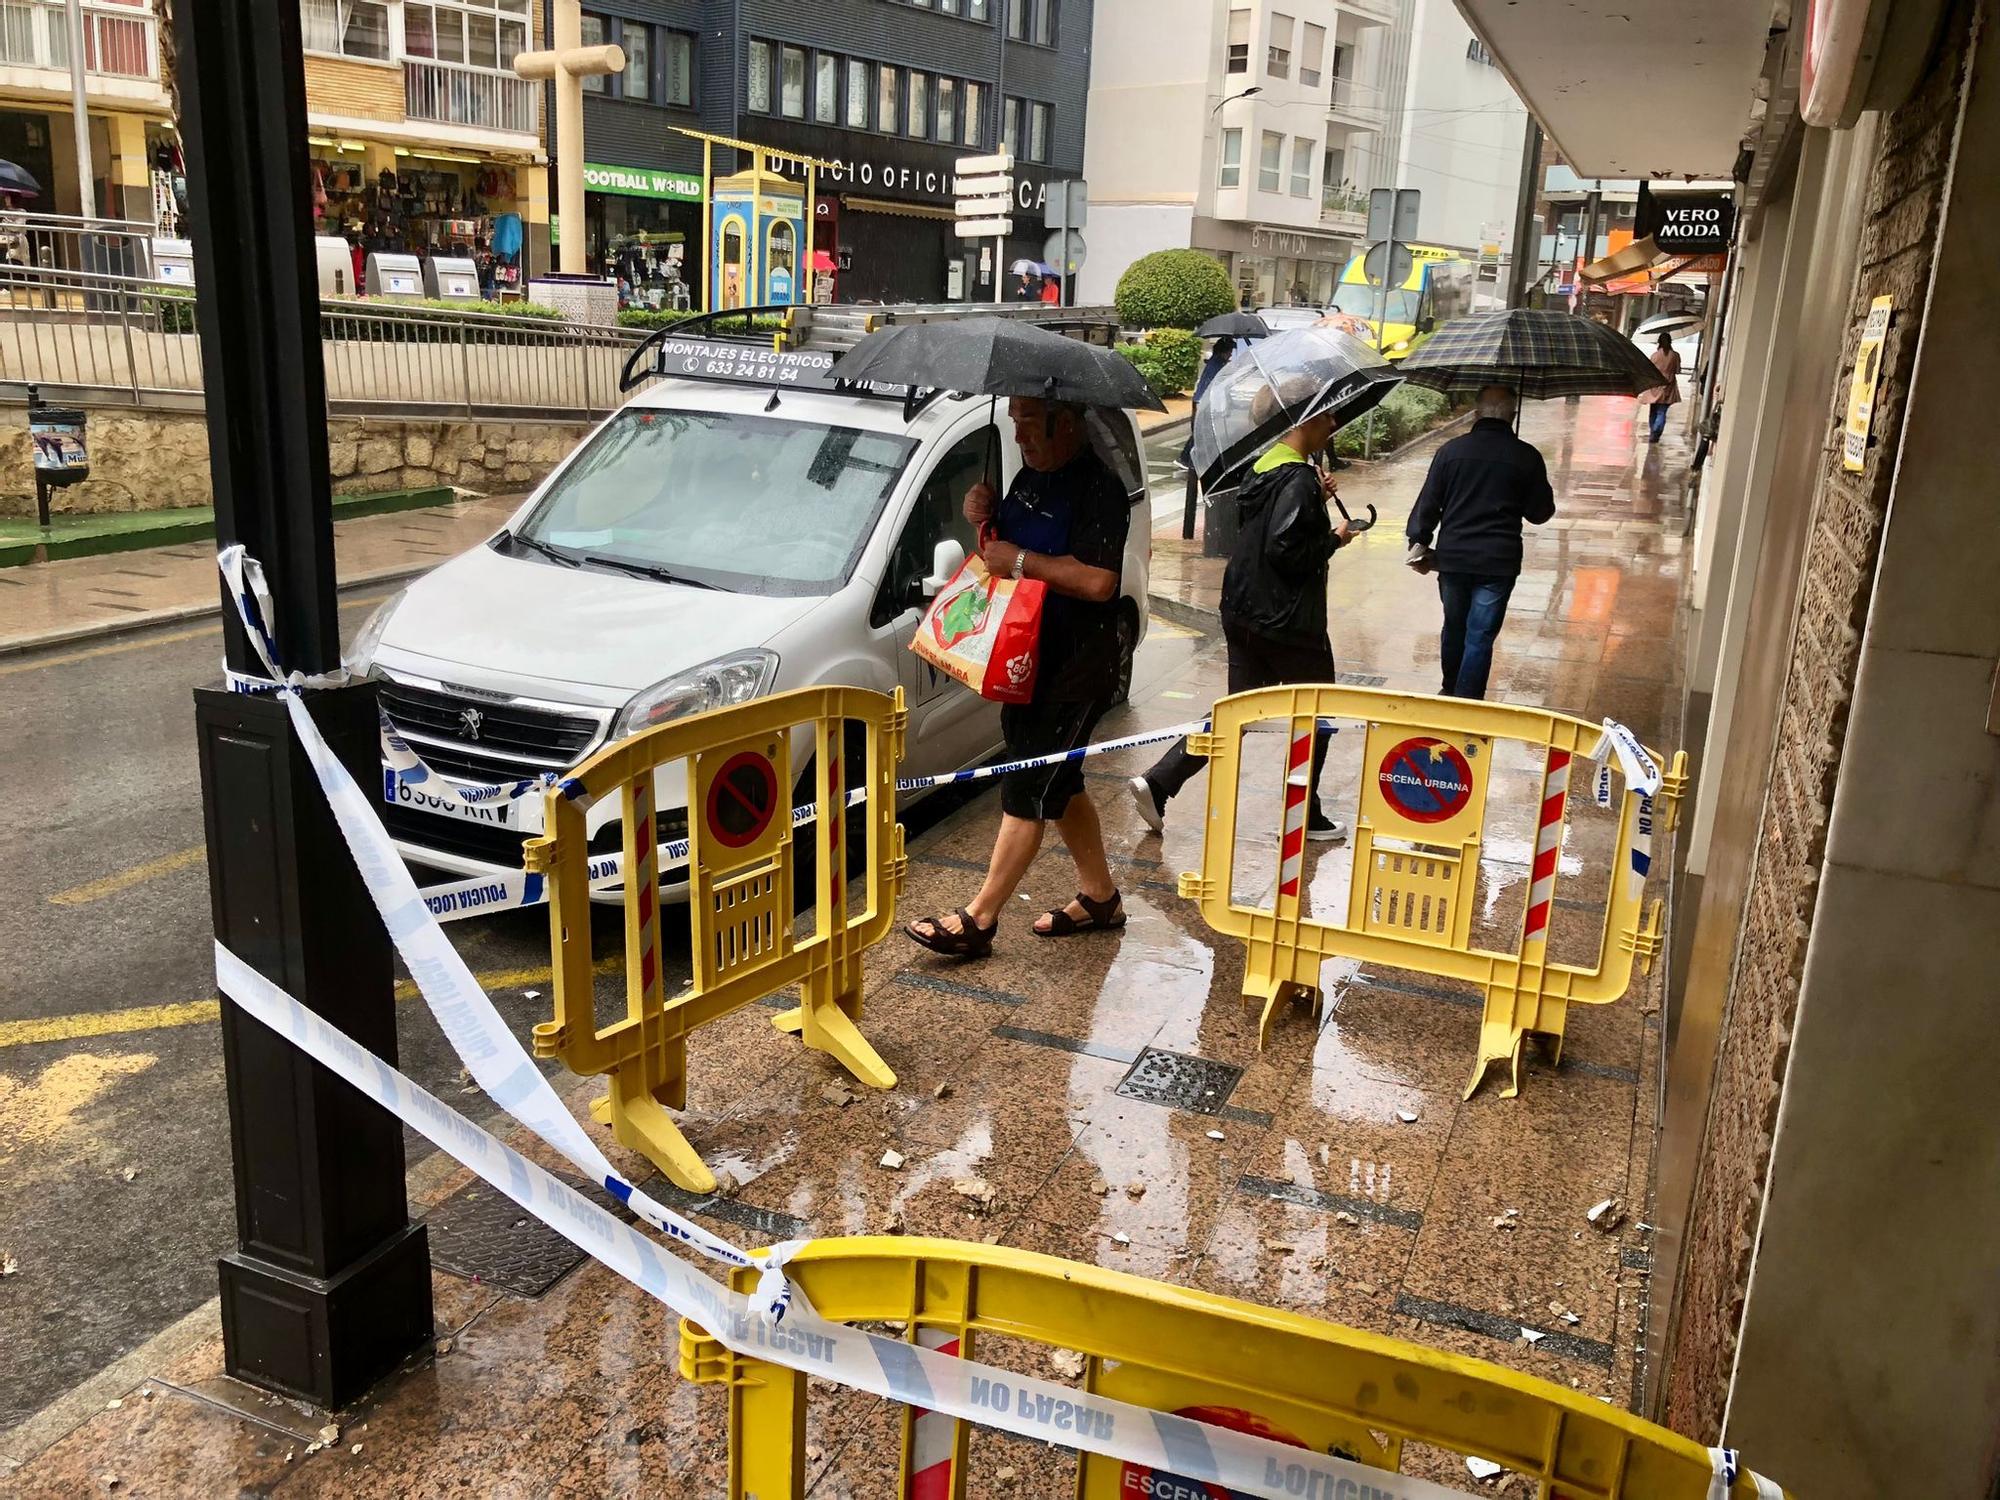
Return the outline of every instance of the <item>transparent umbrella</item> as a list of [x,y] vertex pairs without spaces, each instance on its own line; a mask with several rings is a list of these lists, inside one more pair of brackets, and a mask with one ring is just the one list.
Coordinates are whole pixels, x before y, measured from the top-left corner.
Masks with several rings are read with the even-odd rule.
[[1192,462],[1204,490],[1217,491],[1288,429],[1329,410],[1338,411],[1343,426],[1378,405],[1403,377],[1374,350],[1350,334],[1329,327],[1309,326],[1277,333],[1245,347],[1209,384],[1195,410],[1192,425]]

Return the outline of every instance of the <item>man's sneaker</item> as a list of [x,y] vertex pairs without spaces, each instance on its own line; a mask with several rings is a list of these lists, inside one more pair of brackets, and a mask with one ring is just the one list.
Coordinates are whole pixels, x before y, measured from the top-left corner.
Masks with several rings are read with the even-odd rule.
[[1317,806],[1310,809],[1306,829],[1307,839],[1315,841],[1330,841],[1343,839],[1347,832],[1346,826],[1341,822],[1327,818]]
[[1156,833],[1163,832],[1165,799],[1144,774],[1131,778],[1128,784],[1142,820]]

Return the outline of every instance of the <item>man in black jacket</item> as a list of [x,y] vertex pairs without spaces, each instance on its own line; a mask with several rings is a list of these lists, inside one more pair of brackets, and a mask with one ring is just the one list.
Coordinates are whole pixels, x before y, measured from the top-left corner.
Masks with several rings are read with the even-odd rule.
[[[1286,683],[1333,683],[1336,671],[1327,626],[1328,565],[1334,551],[1351,539],[1350,523],[1331,524],[1326,501],[1333,483],[1307,460],[1330,443],[1340,418],[1331,411],[1297,424],[1260,457],[1236,497],[1240,515],[1240,533],[1224,575],[1220,605],[1228,653],[1228,692],[1233,693]],[[1155,831],[1162,831],[1166,802],[1206,765],[1205,758],[1191,755],[1183,738],[1153,768],[1129,783],[1141,817]],[[1309,776],[1314,784],[1306,829],[1308,839],[1332,839],[1344,830],[1321,811],[1316,784],[1329,731],[1317,732]]]
[[1439,448],[1406,526],[1410,566],[1421,574],[1436,570],[1444,617],[1440,644],[1443,695],[1477,699],[1484,697],[1494,648],[1523,559],[1522,523],[1543,524],[1554,515],[1553,495],[1541,453],[1513,433],[1514,393],[1496,385],[1480,392],[1477,420],[1469,431]]

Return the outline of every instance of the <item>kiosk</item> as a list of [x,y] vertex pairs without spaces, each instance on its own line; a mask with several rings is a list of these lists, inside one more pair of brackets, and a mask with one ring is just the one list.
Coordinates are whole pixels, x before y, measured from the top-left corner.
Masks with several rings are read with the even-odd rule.
[[808,282],[801,270],[805,233],[805,196],[800,186],[773,172],[755,168],[716,180],[713,187],[711,257],[715,270],[718,308],[800,303],[808,300]]

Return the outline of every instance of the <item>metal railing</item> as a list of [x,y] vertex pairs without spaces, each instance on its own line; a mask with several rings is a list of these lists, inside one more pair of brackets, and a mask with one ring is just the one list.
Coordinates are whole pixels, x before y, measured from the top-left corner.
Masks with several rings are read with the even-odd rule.
[[526,134],[536,133],[540,85],[511,73],[441,61],[408,58],[404,59],[406,112],[412,118]]
[[0,262],[24,268],[31,272],[43,270],[144,277],[151,274],[151,241],[157,231],[146,221],[83,218],[78,216],[0,211]]
[[1387,104],[1385,92],[1376,86],[1359,82],[1351,78],[1335,75],[1328,98],[1328,114],[1350,124],[1372,130],[1381,128],[1387,117]]
[[[156,25],[149,6],[108,3],[104,0],[84,0],[82,17],[86,73],[104,76],[156,81],[160,77]],[[0,64],[65,71],[69,68],[69,38],[64,0],[0,0]]]
[[[628,354],[643,338],[641,331],[547,319],[429,309],[383,301],[323,300],[320,322],[329,411],[339,415],[412,415],[523,420],[598,418],[623,404],[618,375]],[[20,399],[32,383],[48,397],[76,404],[189,410],[202,404],[203,372],[192,295],[140,277],[97,275],[0,264],[0,399]]]

